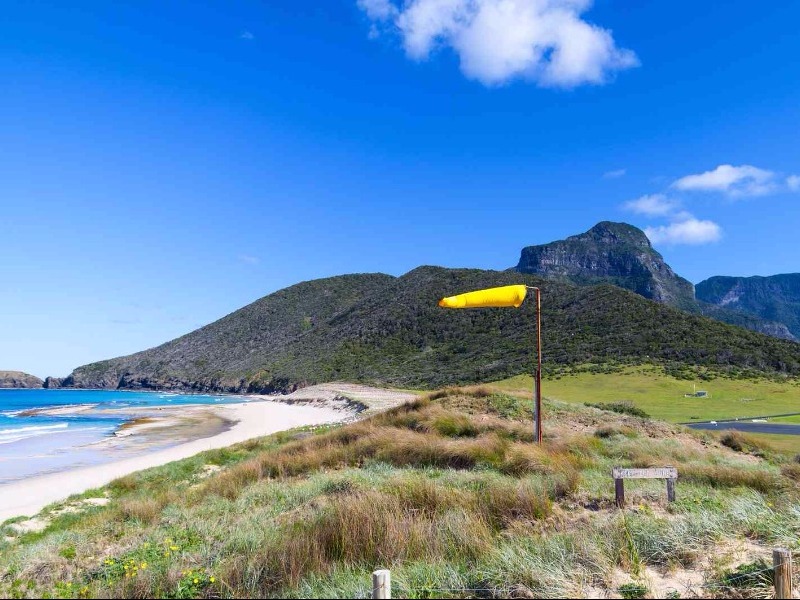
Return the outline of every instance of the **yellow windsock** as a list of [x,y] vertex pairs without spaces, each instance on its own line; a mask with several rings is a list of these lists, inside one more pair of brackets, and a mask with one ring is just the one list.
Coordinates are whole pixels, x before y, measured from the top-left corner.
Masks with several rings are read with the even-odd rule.
[[506,307],[519,307],[526,297],[527,289],[525,285],[511,285],[506,286],[475,291],[441,299],[439,302],[439,307],[452,308]]

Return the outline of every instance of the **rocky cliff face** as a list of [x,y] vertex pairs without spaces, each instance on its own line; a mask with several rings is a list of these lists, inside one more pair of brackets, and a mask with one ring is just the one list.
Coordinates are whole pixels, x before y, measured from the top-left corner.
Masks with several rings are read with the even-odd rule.
[[697,285],[697,296],[699,300],[721,307],[783,324],[796,337],[800,337],[800,274],[784,274],[765,277],[732,277],[718,276],[707,279]]
[[23,372],[15,371],[0,371],[0,389],[19,388],[39,388],[43,387],[43,381],[37,377]]
[[581,285],[608,283],[628,289],[646,298],[686,309],[694,300],[694,291],[691,283],[675,274],[659,253],[653,249],[648,238],[640,229],[624,223],[601,222],[586,232],[566,239],[523,249],[516,270],[523,273],[536,274]]

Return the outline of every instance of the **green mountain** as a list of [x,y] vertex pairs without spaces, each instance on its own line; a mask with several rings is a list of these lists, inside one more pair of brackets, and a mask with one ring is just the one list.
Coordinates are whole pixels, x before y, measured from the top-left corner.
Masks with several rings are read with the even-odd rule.
[[800,274],[783,274],[766,277],[734,277],[718,276],[710,278],[698,284],[696,289],[698,299],[717,306],[784,324],[794,336],[800,337]]
[[527,302],[521,309],[447,310],[436,306],[440,297],[479,288],[520,283],[542,287],[545,365],[550,370],[586,362],[629,362],[652,361],[706,366],[724,370],[752,369],[768,373],[800,374],[800,346],[678,310],[609,284],[583,287],[516,272],[420,267],[399,278],[379,274],[342,276],[301,283],[270,295],[209,325],[151,350],[78,368],[62,384],[68,387],[136,388],[247,392],[285,392],[303,384],[342,379],[400,386],[435,387],[450,384],[493,380],[531,371],[534,332],[533,303]]

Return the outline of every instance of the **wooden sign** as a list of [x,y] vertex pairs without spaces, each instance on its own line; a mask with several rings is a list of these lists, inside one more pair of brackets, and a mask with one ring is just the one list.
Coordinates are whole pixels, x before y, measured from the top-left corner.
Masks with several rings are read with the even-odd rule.
[[619,508],[623,508],[625,503],[624,496],[624,479],[666,479],[668,501],[671,502],[675,501],[675,485],[678,475],[677,468],[673,467],[649,468],[632,468],[612,467],[612,476],[615,482],[615,495],[616,503]]
[[612,477],[615,479],[676,479],[678,475],[677,468],[672,467],[654,468],[628,468],[614,467],[612,470]]

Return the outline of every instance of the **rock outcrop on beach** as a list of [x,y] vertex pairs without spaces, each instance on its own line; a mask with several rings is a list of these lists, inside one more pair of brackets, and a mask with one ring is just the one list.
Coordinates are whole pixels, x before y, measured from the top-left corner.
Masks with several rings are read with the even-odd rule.
[[0,371],[0,389],[20,388],[43,388],[43,381],[38,377],[19,371]]
[[62,387],[62,383],[63,379],[56,377],[48,376],[44,381],[43,387],[47,389],[57,389]]

